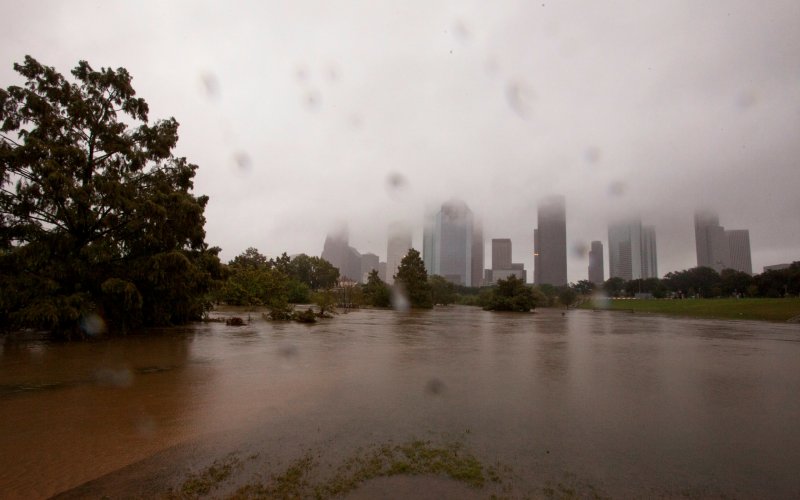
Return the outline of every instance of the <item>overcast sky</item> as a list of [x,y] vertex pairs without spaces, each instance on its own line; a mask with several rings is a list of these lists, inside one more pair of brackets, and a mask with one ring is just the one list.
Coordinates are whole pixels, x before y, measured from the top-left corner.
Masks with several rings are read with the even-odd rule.
[[582,250],[595,238],[607,242],[607,223],[620,215],[640,214],[644,223],[656,226],[659,274],[696,265],[692,214],[696,208],[713,208],[727,229],[750,229],[754,272],[766,265],[800,260],[800,2],[794,0],[513,2],[417,1],[164,2],[82,1],[23,2],[2,0],[0,27],[0,87],[23,82],[11,66],[28,54],[66,74],[83,58],[94,67],[126,67],[136,90],[150,105],[150,120],[174,116],[181,124],[178,154],[199,165],[194,192],[208,195],[207,242],[221,247],[225,262],[252,245],[271,257],[282,252],[320,255],[327,230],[345,221],[349,225],[351,245],[386,259],[387,225],[398,219],[413,225],[415,246],[421,250],[424,209],[458,196],[483,220],[488,268],[491,238],[512,238],[514,260],[525,263],[530,280],[537,201],[552,193],[566,196],[569,280],[587,279],[588,258]]

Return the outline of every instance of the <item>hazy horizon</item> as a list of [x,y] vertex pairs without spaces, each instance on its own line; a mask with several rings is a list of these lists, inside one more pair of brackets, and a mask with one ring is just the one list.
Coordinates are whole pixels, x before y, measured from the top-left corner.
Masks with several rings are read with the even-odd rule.
[[127,67],[138,95],[150,104],[150,120],[175,117],[181,124],[177,154],[198,165],[194,192],[211,197],[206,210],[207,243],[221,247],[224,262],[251,246],[268,255],[306,253],[320,256],[327,232],[346,221],[352,247],[386,260],[387,226],[398,220],[412,227],[414,247],[421,250],[424,212],[454,197],[461,198],[482,221],[487,269],[491,264],[491,238],[511,238],[514,262],[524,262],[529,278],[533,275],[533,236],[538,201],[551,193],[566,196],[569,282],[587,278],[589,242],[603,241],[606,279],[608,275],[607,226],[618,217],[637,216],[656,229],[659,275],[696,266],[693,214],[698,208],[715,210],[726,229],[749,229],[754,274],[766,266],[800,259],[800,4],[793,2],[719,1],[699,3],[686,1],[655,4],[630,1],[537,3],[415,2],[393,5],[314,1],[205,3],[189,2],[5,2],[2,22],[0,84],[4,88],[24,81],[11,67],[27,54],[67,75],[80,59],[95,67]]

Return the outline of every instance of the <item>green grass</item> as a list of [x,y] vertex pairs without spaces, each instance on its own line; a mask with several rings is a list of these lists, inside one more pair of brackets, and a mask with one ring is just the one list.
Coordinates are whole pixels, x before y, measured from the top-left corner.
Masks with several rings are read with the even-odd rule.
[[780,299],[762,298],[745,298],[741,299],[728,298],[724,299],[683,299],[679,300],[667,299],[623,300],[607,300],[608,307],[600,307],[590,301],[579,306],[584,309],[590,309],[599,308],[622,311],[655,313],[693,317],[729,319],[780,321],[784,322],[800,315],[800,298],[784,298]]
[[282,473],[272,475],[266,483],[251,483],[239,489],[228,498],[234,499],[273,498],[338,498],[356,489],[365,482],[378,477],[428,475],[448,477],[480,490],[488,483],[502,484],[504,476],[511,474],[510,468],[499,464],[491,465],[484,464],[457,442],[437,445],[428,441],[415,440],[401,444],[389,443],[362,449],[338,465],[327,478],[319,478],[313,471],[320,465],[308,454],[295,461]]

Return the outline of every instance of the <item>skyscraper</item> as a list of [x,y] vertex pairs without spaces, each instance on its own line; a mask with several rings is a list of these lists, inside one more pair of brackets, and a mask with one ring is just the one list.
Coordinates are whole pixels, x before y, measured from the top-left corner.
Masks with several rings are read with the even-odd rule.
[[479,219],[476,216],[473,220],[471,260],[471,280],[469,286],[478,287],[483,284],[484,254],[484,242],[482,229],[482,225]]
[[398,223],[390,224],[387,246],[386,279],[387,283],[393,284],[395,275],[403,258],[412,247],[412,237],[411,232],[406,225]]
[[[442,205],[437,213],[430,216],[426,221],[423,242],[423,258],[428,275],[439,275],[454,283],[464,285],[474,285],[480,283],[482,272],[473,279],[473,268],[483,267],[482,235],[475,235],[472,212],[465,203],[459,200],[452,200]],[[473,249],[480,243],[480,251],[473,254]]]
[[492,239],[492,269],[488,270],[487,277],[488,279],[487,284],[494,283],[501,279],[507,279],[512,274],[524,282],[527,280],[527,274],[522,263],[512,263],[512,244],[510,239],[504,238],[502,239]]
[[730,255],[729,264],[732,269],[752,275],[752,271],[751,252],[749,234],[749,230],[729,230],[725,232],[727,238]]
[[537,284],[566,285],[567,281],[566,224],[565,200],[563,196],[553,196],[540,203],[537,212],[538,227],[534,231],[534,282]]
[[652,226],[642,226],[640,219],[631,219],[609,225],[608,233],[609,253],[609,278],[619,277],[625,280],[654,278],[658,277],[657,268],[657,258],[655,230]]
[[591,249],[589,255],[588,280],[593,283],[599,285],[605,281],[603,247],[602,242],[598,241],[591,241]]
[[340,274],[340,278],[347,279],[357,282],[361,280],[362,275],[361,268],[361,256],[359,252],[349,245],[349,238],[347,228],[345,227],[328,235],[325,240],[324,247],[321,257],[329,262],[335,267],[339,269]]
[[359,281],[362,283],[366,283],[369,275],[372,270],[379,271],[380,264],[378,256],[371,253],[361,254],[361,275]]
[[697,259],[697,266],[711,267],[718,272],[725,268],[729,267],[729,259],[730,253],[726,239],[724,228],[719,225],[719,219],[716,213],[709,211],[699,211],[694,214],[695,235]]
[[492,239],[492,269],[511,269],[512,259],[512,245],[510,239],[505,238],[503,239]]
[[747,273],[752,275],[752,269],[749,234],[749,230],[725,230],[719,223],[719,219],[716,213],[709,211],[697,211],[694,216],[697,259],[697,265],[714,268],[718,273],[727,268]]

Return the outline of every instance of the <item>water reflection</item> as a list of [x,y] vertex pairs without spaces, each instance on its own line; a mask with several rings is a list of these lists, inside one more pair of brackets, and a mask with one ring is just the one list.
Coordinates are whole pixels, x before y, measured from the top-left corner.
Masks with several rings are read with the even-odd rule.
[[[269,322],[254,317],[244,328],[205,323],[186,330],[167,330],[159,336],[135,337],[80,344],[58,344],[5,337],[0,362],[0,425],[13,431],[0,434],[0,481],[5,495],[29,498],[51,495],[176,445],[192,443],[187,460],[208,462],[233,450],[285,461],[300,451],[315,447],[344,456],[356,447],[382,441],[449,434],[465,435],[476,452],[512,465],[519,477],[514,486],[523,492],[541,491],[542,484],[563,482],[565,472],[577,484],[589,484],[613,496],[734,494],[750,497],[788,497],[800,490],[795,472],[800,465],[800,369],[800,343],[795,325],[693,320],[587,311],[543,311],[527,315],[495,314],[469,308],[451,307],[427,311],[357,311],[312,326]],[[181,469],[181,459],[158,464],[152,467]],[[212,443],[202,455],[197,443]]]

